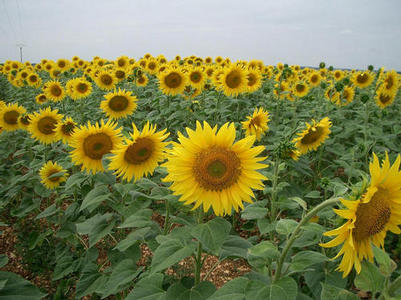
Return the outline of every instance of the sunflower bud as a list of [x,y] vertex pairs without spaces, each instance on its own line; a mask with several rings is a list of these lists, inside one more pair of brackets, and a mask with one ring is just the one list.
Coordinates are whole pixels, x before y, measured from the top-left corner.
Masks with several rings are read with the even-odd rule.
[[374,66],[373,65],[369,65],[368,68],[369,71],[373,71],[374,70]]
[[325,62],[320,62],[319,67],[321,69],[325,68],[326,64],[325,66]]
[[326,89],[327,85],[327,83],[325,82],[321,82],[320,86],[322,89]]
[[350,79],[347,77],[343,79],[344,86],[345,85],[349,85],[350,83]]
[[283,140],[274,151],[275,155],[284,160],[287,159],[295,159],[294,157],[298,158],[296,151],[297,150],[294,144],[287,140]]
[[288,64],[284,64],[284,68],[288,68]]
[[329,66],[329,69],[328,67],[329,71],[333,71],[334,67],[333,69],[333,66]]
[[320,180],[320,186],[325,189],[329,186],[330,182],[330,179],[326,177],[322,177]]
[[344,87],[343,83],[339,82],[338,81],[335,85],[335,87],[338,92],[342,91]]
[[360,100],[361,98],[361,102],[363,103],[366,103],[369,99],[369,95],[367,94],[362,94]]
[[263,93],[267,94],[270,93],[271,90],[270,87],[264,87],[263,92]]

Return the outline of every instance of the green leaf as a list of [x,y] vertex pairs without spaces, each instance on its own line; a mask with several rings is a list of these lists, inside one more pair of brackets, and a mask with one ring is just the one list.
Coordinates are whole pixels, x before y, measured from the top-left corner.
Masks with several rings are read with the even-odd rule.
[[263,241],[258,244],[248,249],[248,254],[266,259],[275,259],[279,257],[280,253],[275,245],[269,241]]
[[303,197],[308,198],[313,198],[318,199],[316,198],[321,198],[320,192],[318,191],[312,191],[310,192]]
[[145,235],[149,232],[151,228],[150,227],[146,227],[144,228],[140,228],[130,233],[125,239],[120,241],[112,250],[116,249],[122,252],[123,252],[130,247],[135,243],[138,241],[142,241],[145,239]]
[[154,273],[161,271],[177,263],[183,259],[189,256],[194,252],[196,247],[196,243],[192,242],[188,244],[183,243],[178,240],[169,240],[159,246],[154,253],[151,265],[151,272]]
[[43,211],[35,217],[35,221],[36,220],[47,217],[51,216],[55,214],[59,211],[61,210],[57,209],[56,205],[55,203],[48,207]]
[[228,257],[241,257],[246,259],[247,258],[248,248],[252,247],[252,244],[248,241],[236,235],[230,235],[225,241],[222,246],[219,257],[220,260],[224,259]]
[[[113,214],[107,213],[103,215],[97,214],[91,218],[81,223],[76,224],[77,232],[82,235],[83,234],[89,234],[89,248],[96,244],[99,240],[109,233],[110,233],[115,224],[115,220],[111,218],[113,218]],[[112,221],[109,223],[110,219]]]
[[4,286],[0,291],[0,300],[38,300],[47,295],[43,294],[37,287],[33,285],[28,281],[17,275],[13,273],[0,271],[0,280]]
[[391,275],[394,270],[396,269],[396,265],[385,251],[375,246],[374,245],[373,250],[373,251],[375,259],[379,265],[379,269],[382,274],[387,277]]
[[321,299],[330,300],[359,300],[358,296],[346,290],[337,287],[332,285],[321,282],[322,287],[321,298]]
[[189,299],[194,300],[205,300],[209,298],[216,290],[215,286],[211,282],[207,281],[203,281],[197,285],[190,288],[187,288],[180,282],[173,284],[167,291],[166,300],[185,300]]
[[64,176],[65,172],[58,172],[56,173],[55,173],[47,177],[49,179],[58,178]]
[[7,255],[5,254],[0,254],[0,268],[5,267],[3,266],[7,265],[8,261],[9,260]]
[[116,294],[122,290],[126,284],[131,282],[135,277],[137,277],[141,270],[142,269],[138,270],[136,264],[130,259],[124,259],[117,264],[113,269],[112,273],[105,286],[105,293],[103,293],[102,298],[106,297],[113,294]]
[[370,291],[374,293],[378,292],[382,290],[384,286],[385,277],[381,274],[379,270],[374,264],[367,261],[362,261],[362,269],[360,273],[356,277],[354,281],[355,286],[359,289],[366,291]]
[[241,212],[241,216],[242,218],[247,220],[260,219],[264,218],[267,214],[269,210],[265,207],[267,203],[267,201],[259,201],[252,204],[247,205],[243,211]]
[[166,291],[164,291],[162,287],[163,279],[164,275],[157,273],[146,277],[145,277],[139,281],[131,292],[124,300],[139,300],[137,299],[146,300],[165,300]]
[[107,278],[98,272],[97,264],[91,263],[87,263],[82,270],[81,275],[78,282],[76,286],[76,299],[80,299],[85,296],[101,290],[107,280]]
[[299,206],[305,210],[307,210],[307,202],[304,200],[298,197],[290,197],[289,200],[291,200],[299,204]]
[[119,227],[119,228],[140,227],[144,227],[151,226],[155,223],[151,220],[151,216],[153,212],[151,209],[142,209],[127,218]]
[[298,224],[299,223],[294,220],[290,219],[280,219],[277,223],[276,227],[276,231],[280,234],[288,236],[291,232],[292,233]]
[[90,211],[91,212],[100,205],[103,201],[108,199],[109,198],[111,194],[107,186],[102,184],[103,185],[98,185],[87,194],[84,199],[79,210],[80,211],[81,211],[90,206],[89,212]]
[[224,286],[217,290],[208,300],[241,300],[245,299],[245,290],[247,285],[249,281],[248,279],[241,277],[239,277],[227,282]]
[[259,230],[261,234],[265,234],[275,230],[276,226],[276,222],[271,223],[269,219],[265,218],[266,219],[258,219],[257,221],[257,225]]
[[312,251],[303,251],[298,253],[292,257],[292,261],[290,267],[290,271],[300,272],[305,270],[309,267],[315,264],[321,263],[330,260],[326,256],[320,253]]
[[295,300],[297,296],[298,288],[297,283],[290,277],[283,277],[276,282],[272,284],[268,285],[260,281],[249,281],[245,291],[246,295],[246,299],[256,299],[273,300],[277,299],[284,300]]
[[74,271],[73,264],[73,257],[71,256],[63,256],[62,258],[57,260],[57,263],[53,273],[52,280],[55,281],[60,279],[73,272]]
[[221,248],[224,242],[228,236],[231,229],[231,224],[223,218],[216,217],[204,224],[200,224],[194,227],[191,231],[191,235],[197,239],[201,242],[203,247],[214,255],[218,255]]
[[76,173],[72,175],[67,179],[65,186],[65,189],[66,191],[72,188],[72,187],[79,186],[87,177],[81,173]]

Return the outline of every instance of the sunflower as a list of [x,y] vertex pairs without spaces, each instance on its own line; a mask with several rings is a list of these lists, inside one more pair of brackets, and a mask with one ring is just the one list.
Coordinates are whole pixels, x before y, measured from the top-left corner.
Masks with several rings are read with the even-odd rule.
[[57,81],[49,81],[45,83],[44,93],[46,96],[46,98],[56,102],[63,100],[65,96],[65,91],[61,84],[61,83],[56,80]]
[[306,123],[307,128],[302,132],[297,134],[300,137],[296,137],[293,141],[296,145],[297,148],[301,154],[304,154],[311,150],[315,150],[321,145],[331,132],[329,128],[333,125],[327,116],[317,123],[314,119],[312,124]]
[[311,75],[310,73],[308,80],[309,78],[309,83],[311,87],[315,87],[319,85],[321,81],[321,76],[319,72],[313,71],[315,72],[311,72]]
[[164,165],[169,173],[162,181],[172,182],[170,188],[175,195],[180,195],[180,200],[188,204],[195,203],[193,210],[201,205],[206,213],[211,206],[216,215],[231,214],[233,207],[235,211],[243,207],[243,201],[251,203],[254,196],[252,189],[264,189],[262,181],[268,179],[256,170],[268,167],[261,162],[266,157],[257,157],[265,148],[261,146],[252,147],[256,136],[249,136],[239,141],[234,143],[236,130],[233,123],[226,123],[217,131],[217,126],[212,128],[205,120],[203,127],[198,121],[194,131],[186,127],[188,138],[179,132],[178,135],[179,143],[174,143],[174,147],[169,151],[168,160]]
[[120,90],[104,95],[106,99],[100,103],[100,107],[106,114],[110,118],[115,119],[124,118],[133,113],[138,105],[136,103],[137,99],[130,91]]
[[101,71],[100,71],[94,79],[99,88],[103,90],[110,90],[114,88],[116,83],[117,83],[117,80],[113,74],[107,71],[103,70]]
[[220,87],[226,96],[235,96],[246,91],[248,82],[247,75],[246,71],[242,67],[233,65],[225,69],[223,74],[220,77]]
[[371,181],[365,193],[360,199],[354,200],[341,199],[342,203],[347,209],[334,209],[335,213],[348,221],[339,228],[323,233],[327,236],[337,236],[332,240],[319,246],[325,247],[334,247],[343,243],[343,246],[335,258],[344,255],[338,269],[343,272],[343,277],[347,276],[351,271],[354,266],[358,274],[361,270],[361,260],[366,259],[373,262],[373,257],[372,244],[378,247],[384,248],[384,239],[388,230],[396,234],[400,234],[401,216],[401,184],[400,157],[399,153],[396,160],[391,167],[387,153],[381,166],[375,153],[373,153],[373,161],[369,165]]
[[191,67],[188,73],[189,84],[195,89],[199,89],[202,88],[205,82],[207,76],[200,67]]
[[135,80],[135,84],[138,86],[145,86],[147,85],[149,80],[148,81],[148,77],[144,74],[140,75],[142,76],[137,76],[139,77]]
[[71,117],[67,117],[64,121],[57,123],[55,130],[56,132],[57,139],[63,141],[63,143],[67,144],[70,142],[75,129],[76,129],[77,124]]
[[100,125],[97,122],[94,126],[88,122],[87,126],[81,126],[74,131],[69,145],[74,149],[70,152],[72,161],[75,165],[82,165],[81,169],[88,172],[91,171],[94,173],[104,171],[102,160],[103,155],[107,154],[116,149],[121,142],[120,134],[121,128],[116,129],[117,123],[113,123],[110,119],[106,124],[102,118]]
[[247,74],[247,81],[248,79],[247,86],[247,91],[251,93],[256,91],[259,90],[262,84],[262,75],[260,71],[258,69],[254,68],[249,68]]
[[140,133],[134,123],[132,124],[133,128],[133,134],[130,132],[131,139],[125,138],[122,144],[118,145],[116,149],[111,152],[115,155],[110,158],[109,170],[115,170],[115,174],[130,182],[133,177],[135,182],[143,176],[151,175],[160,162],[165,159],[164,151],[169,143],[167,142],[163,142],[169,135],[166,130],[156,132],[156,126],[149,125],[148,121]]
[[121,56],[117,58],[115,62],[116,67],[120,68],[124,68],[128,66],[129,64],[129,58],[126,56]]
[[126,78],[128,74],[127,73],[127,69],[123,68],[115,68],[113,71],[113,73],[115,77],[118,81],[122,81]]
[[150,74],[155,75],[157,73],[158,69],[158,63],[156,59],[152,58],[148,60],[146,67],[146,71]]
[[300,82],[295,83],[292,89],[293,96],[294,95],[298,97],[301,98],[307,95],[309,91],[309,86],[305,83],[301,81],[298,81]]
[[343,76],[345,76],[343,71],[341,70],[337,70],[333,72],[333,76],[336,81],[339,81],[345,77]]
[[370,72],[367,71],[363,72],[355,72],[352,78],[352,82],[358,87],[362,89],[367,87],[373,82],[374,78],[374,77]]
[[354,88],[353,88],[349,86],[345,86],[342,92],[341,98],[345,100],[344,106],[352,102],[354,98],[355,93]]
[[396,93],[399,87],[399,84],[398,75],[393,69],[392,71],[386,72],[383,77],[382,79],[382,83],[381,87],[383,88],[383,92],[387,92],[387,94],[391,94]]
[[59,122],[61,122],[63,115],[59,114],[57,109],[52,111],[50,107],[45,108],[47,109],[42,109],[38,112],[35,112],[31,117],[31,122],[28,128],[32,136],[41,142],[45,144],[49,144],[54,142],[58,140],[56,133],[56,127]]
[[74,79],[72,85],[72,90],[71,97],[73,100],[77,100],[82,99],[87,97],[91,94],[92,90],[92,84],[83,77],[82,77]]
[[177,68],[168,68],[163,72],[159,74],[158,75],[159,83],[159,87],[162,91],[165,94],[170,95],[174,95],[181,94],[184,90],[186,85],[187,79],[188,81],[187,76],[183,73],[181,69]]
[[383,109],[392,104],[394,101],[396,95],[396,91],[391,93],[390,91],[389,93],[383,85],[376,91],[375,99],[376,103],[379,107]]
[[68,175],[67,170],[63,169],[63,167],[51,161],[49,161],[43,165],[39,172],[40,178],[41,178],[41,182],[46,188],[50,189],[54,189],[58,187],[62,182],[65,182]]
[[58,59],[56,63],[57,68],[61,70],[59,71],[66,71],[70,66],[70,62],[68,60],[64,59]]
[[0,111],[0,126],[3,130],[12,131],[16,130],[20,128],[18,121],[19,116],[24,114],[25,112],[26,114],[26,109],[23,107],[19,105],[15,103],[13,104],[4,105]]
[[31,115],[29,114],[24,114],[19,116],[18,121],[20,125],[20,129],[28,130],[28,126],[30,125],[31,119]]
[[43,93],[39,94],[35,97],[35,99],[36,103],[41,104],[43,104],[47,102],[47,99],[45,94]]
[[245,134],[246,136],[255,135],[257,140],[260,141],[262,136],[268,129],[269,113],[262,108],[256,108],[254,111],[252,116],[247,116],[247,121],[242,122],[243,128],[245,130]]
[[29,73],[26,79],[27,82],[29,86],[35,87],[37,88],[41,86],[42,81],[38,74],[34,73]]

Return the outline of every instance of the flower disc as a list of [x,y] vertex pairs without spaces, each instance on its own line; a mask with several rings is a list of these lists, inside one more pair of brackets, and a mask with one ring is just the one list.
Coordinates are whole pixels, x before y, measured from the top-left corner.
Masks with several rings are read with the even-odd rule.
[[169,95],[175,95],[180,94],[184,91],[186,84],[187,80],[187,76],[178,68],[169,68],[164,71],[158,75],[159,81],[159,86],[163,93]]
[[257,140],[260,141],[262,136],[268,129],[269,128],[267,124],[269,120],[269,115],[267,111],[266,110],[265,112],[263,108],[256,108],[254,111],[252,116],[247,116],[247,121],[242,122],[243,128],[245,130],[245,134],[246,136],[255,135]]
[[61,101],[65,97],[65,93],[64,89],[61,84],[57,81],[49,81],[45,83],[46,88],[44,89],[44,93],[46,96],[46,98],[51,100],[55,102]]
[[[61,182],[65,182],[68,175],[67,170],[63,169],[62,166],[61,166],[56,163],[58,162],[54,163],[52,161],[48,161],[47,163],[43,165],[39,172],[40,178],[41,178],[41,182],[45,187],[49,189],[53,189],[59,186]],[[65,173],[62,175],[58,176],[57,173]],[[55,175],[55,177],[53,176],[51,175]]]
[[15,104],[10,104],[3,106],[1,110],[0,111],[0,126],[3,130],[12,131],[16,130],[20,128],[20,126],[18,122],[19,117],[26,112],[25,108],[14,103]]
[[302,132],[297,134],[300,136],[296,138],[292,141],[296,144],[297,149],[299,150],[300,154],[304,154],[311,150],[315,150],[321,145],[331,132],[329,128],[331,127],[331,122],[327,116],[318,123],[314,119],[312,125],[306,123],[307,128]]
[[63,141],[63,143],[67,144],[71,141],[72,137],[77,125],[75,121],[70,117],[67,117],[64,121],[57,123],[55,131],[56,131],[57,139]]
[[136,104],[137,98],[132,95],[130,91],[120,90],[119,90],[109,94],[105,95],[106,100],[102,101],[100,105],[101,108],[106,114],[109,118],[117,119],[126,117],[134,112],[137,106]]
[[58,110],[53,110],[49,107],[45,108],[47,109],[43,109],[38,112],[34,113],[31,118],[31,122],[28,128],[34,138],[45,144],[49,144],[58,140],[56,133],[56,127],[58,123],[62,120],[63,116],[60,114],[58,114]]

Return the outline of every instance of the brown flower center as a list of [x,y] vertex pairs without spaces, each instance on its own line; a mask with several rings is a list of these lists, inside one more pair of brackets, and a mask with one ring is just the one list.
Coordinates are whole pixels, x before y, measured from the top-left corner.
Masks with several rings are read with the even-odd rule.
[[318,140],[322,135],[324,131],[322,127],[318,126],[312,126],[309,130],[309,132],[301,139],[301,143],[307,145],[312,144]]
[[119,95],[112,97],[109,101],[108,105],[111,110],[116,111],[124,111],[128,106],[128,100],[126,97]]
[[366,83],[369,79],[369,75],[366,73],[361,73],[363,74],[359,74],[356,79],[357,79],[357,82],[361,84],[362,84]]
[[64,135],[71,136],[75,128],[75,125],[73,123],[69,122],[66,123],[61,126],[61,130]]
[[57,97],[61,96],[62,92],[61,88],[57,85],[52,85],[51,89],[50,90],[51,94],[56,97]]
[[110,153],[113,147],[113,144],[111,139],[107,134],[103,133],[96,133],[98,134],[93,134],[85,138],[83,145],[84,153],[90,158],[96,160],[101,160],[103,156],[104,155]]
[[107,86],[112,85],[113,81],[112,77],[110,75],[106,74],[102,74],[100,77],[100,81],[105,85]]
[[355,227],[353,230],[353,236],[357,241],[361,241],[368,238],[373,236],[378,233],[380,233],[388,222],[391,216],[391,210],[386,200],[388,199],[388,193],[386,190],[379,188],[368,203],[360,203],[357,208],[356,215]]
[[256,74],[250,73],[249,73],[247,77],[248,81],[248,86],[252,87],[252,86],[256,84],[257,80],[256,76],[254,75]]
[[88,90],[88,85],[85,83],[79,83],[77,86],[77,91],[81,93],[86,93]]
[[190,78],[191,82],[195,83],[199,83],[201,81],[202,77],[200,73],[201,72],[196,71],[194,73],[193,71],[190,75]]
[[193,168],[193,173],[196,180],[205,190],[220,191],[231,186],[236,183],[241,173],[241,165],[240,160],[234,152],[228,149],[222,147],[214,146],[199,153],[195,160]]
[[15,125],[17,124],[19,115],[20,115],[19,112],[12,110],[14,111],[9,111],[5,113],[4,114],[3,118],[5,122],[6,123],[10,125]]
[[232,89],[234,89],[241,85],[241,81],[242,83],[241,75],[238,71],[234,70],[230,72],[229,72],[225,79],[225,82],[228,87]]
[[53,117],[48,116],[41,118],[38,122],[37,127],[40,132],[46,135],[54,134],[57,122]]
[[131,164],[138,165],[143,163],[149,159],[154,151],[154,143],[151,139],[147,138],[139,138],[133,143],[135,144],[130,145],[127,149],[124,156],[125,161],[126,161]]
[[165,83],[167,87],[172,88],[176,88],[180,86],[182,81],[182,77],[179,73],[175,72],[170,72],[164,79],[164,83]]

